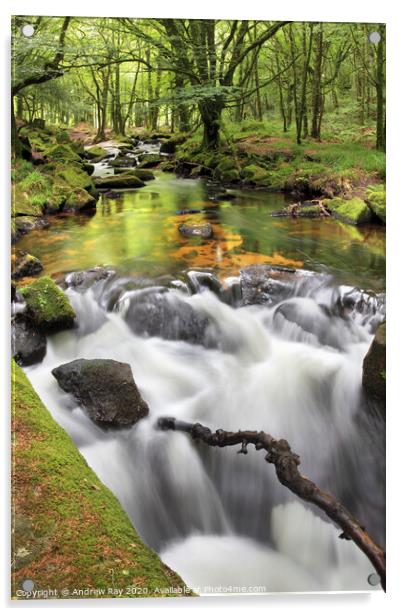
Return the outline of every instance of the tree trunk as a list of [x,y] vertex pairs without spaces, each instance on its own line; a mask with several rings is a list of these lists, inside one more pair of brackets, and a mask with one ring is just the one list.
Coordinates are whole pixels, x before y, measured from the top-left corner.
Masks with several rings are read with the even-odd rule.
[[223,107],[223,101],[219,100],[208,100],[198,104],[203,126],[203,147],[207,149],[217,149],[219,146],[219,135],[220,131],[221,115]]

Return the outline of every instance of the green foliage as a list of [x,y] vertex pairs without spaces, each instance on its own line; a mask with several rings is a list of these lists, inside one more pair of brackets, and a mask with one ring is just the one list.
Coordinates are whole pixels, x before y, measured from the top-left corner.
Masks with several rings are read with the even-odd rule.
[[15,159],[11,172],[11,178],[12,182],[21,182],[27,175],[31,173],[34,168],[32,163],[28,161],[21,159]]

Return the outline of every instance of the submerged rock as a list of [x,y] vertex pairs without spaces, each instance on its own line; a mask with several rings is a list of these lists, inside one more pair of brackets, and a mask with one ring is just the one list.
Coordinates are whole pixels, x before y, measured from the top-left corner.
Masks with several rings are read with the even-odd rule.
[[20,366],[28,366],[42,361],[46,353],[46,337],[39,331],[31,320],[27,319],[22,315],[17,315],[13,321],[11,330],[12,350],[12,356]]
[[12,270],[12,278],[17,279],[22,278],[28,276],[35,276],[43,270],[43,266],[39,259],[32,255],[28,253],[22,253],[20,250],[17,254]]
[[368,351],[363,361],[362,382],[363,388],[369,396],[381,402],[384,415],[385,415],[386,381],[386,324],[384,321],[378,328]]
[[52,373],[63,390],[73,395],[79,404],[83,406],[92,420],[100,424],[124,427],[130,426],[149,414],[148,404],[143,400],[134,380],[131,368],[128,364],[109,359],[78,359],[53,369]]
[[200,237],[205,239],[209,239],[213,237],[213,230],[211,224],[206,223],[199,225],[191,225],[183,224],[179,225],[178,229],[181,235],[185,237]]
[[74,327],[76,315],[68,299],[63,292],[53,281],[50,277],[44,276],[27,286],[19,290],[26,304],[26,311],[27,315],[42,332],[53,332]]

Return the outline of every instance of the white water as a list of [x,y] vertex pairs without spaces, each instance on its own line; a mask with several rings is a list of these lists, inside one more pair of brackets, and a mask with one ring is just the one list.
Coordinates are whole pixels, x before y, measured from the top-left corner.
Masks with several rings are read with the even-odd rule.
[[[366,420],[361,391],[361,364],[372,337],[363,318],[346,323],[342,318],[330,317],[328,324],[333,336],[324,344],[319,341],[322,330],[316,302],[325,303],[325,291],[318,297],[294,298],[302,318],[311,317],[307,329],[275,315],[274,309],[261,306],[234,308],[221,302],[210,290],[187,297],[176,291],[170,291],[214,322],[219,348],[209,348],[180,341],[136,336],[124,319],[125,298],[119,302],[120,312],[104,312],[91,289],[82,294],[70,289],[68,294],[78,316],[79,329],[51,336],[44,362],[27,369],[27,375],[56,420],[66,429],[99,477],[119,499],[140,535],[191,585],[203,593],[227,591],[227,587],[246,587],[251,592],[314,590],[371,590],[366,580],[374,568],[352,542],[338,539],[339,531],[315,510],[299,503],[277,480],[272,467],[265,462],[262,454],[249,447],[248,456],[236,455],[234,449],[212,450],[192,442],[186,434],[155,431],[156,418],[163,415],[204,423],[214,429],[261,429],[287,440],[302,459],[302,471],[353,509],[377,538],[382,540],[382,469],[378,470],[383,438],[371,420]],[[68,395],[61,391],[51,373],[52,368],[77,358],[108,358],[130,363],[141,393],[150,406],[150,415],[129,430],[105,431],[93,423]]]

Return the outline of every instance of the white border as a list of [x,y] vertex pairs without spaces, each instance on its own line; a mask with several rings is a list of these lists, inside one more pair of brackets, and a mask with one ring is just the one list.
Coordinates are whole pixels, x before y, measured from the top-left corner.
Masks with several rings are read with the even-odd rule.
[[[1,7],[2,92],[0,97],[2,136],[0,148],[2,183],[2,198],[0,202],[1,263],[0,278],[2,303],[1,338],[3,345],[3,355],[0,390],[3,394],[3,454],[9,450],[9,422],[7,418],[9,384],[9,264],[9,126],[9,21],[12,14],[24,14],[100,16],[241,18],[303,21],[342,21],[387,22],[387,188],[388,210],[387,239],[387,286],[388,304],[387,327],[388,333],[387,366],[387,533],[388,593],[354,594],[280,595],[182,599],[113,600],[27,602],[24,606],[19,602],[9,602],[9,560],[8,547],[2,549],[0,576],[1,599],[4,607],[22,614],[25,610],[62,609],[74,610],[74,614],[93,612],[103,609],[144,611],[217,609],[234,614],[250,610],[278,611],[285,613],[339,615],[339,611],[350,610],[357,614],[378,616],[379,612],[389,613],[402,603],[399,593],[402,577],[402,553],[401,510],[396,501],[401,500],[400,460],[401,418],[401,328],[402,310],[400,293],[402,242],[402,130],[402,70],[402,12],[395,0],[383,0],[376,2],[369,0],[336,0],[330,3],[319,0],[288,0],[282,3],[267,3],[255,0],[235,4],[230,0],[205,0],[192,4],[187,0],[155,0],[151,3],[117,0],[110,4],[92,0],[71,0],[67,3],[57,3],[53,0],[14,0]],[[9,463],[3,464],[1,500],[2,528],[2,546],[9,546]]]

